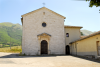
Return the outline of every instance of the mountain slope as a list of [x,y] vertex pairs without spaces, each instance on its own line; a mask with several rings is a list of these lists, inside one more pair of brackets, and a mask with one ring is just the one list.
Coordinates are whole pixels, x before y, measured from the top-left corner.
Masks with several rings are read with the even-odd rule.
[[84,36],[91,35],[89,34],[95,33],[87,30],[81,30],[81,32],[82,32]]
[[14,24],[7,22],[2,22],[4,23],[0,23],[0,44],[10,44],[10,40],[12,45],[13,43],[13,45],[16,44],[16,45],[19,44],[21,45],[21,41],[22,31],[22,26],[19,24]]

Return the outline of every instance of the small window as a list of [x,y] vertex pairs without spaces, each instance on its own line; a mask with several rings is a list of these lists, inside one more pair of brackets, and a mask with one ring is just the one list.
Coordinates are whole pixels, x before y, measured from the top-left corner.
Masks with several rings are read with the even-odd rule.
[[66,33],[66,37],[69,37],[69,33]]
[[46,27],[46,23],[44,21],[42,24],[43,27]]

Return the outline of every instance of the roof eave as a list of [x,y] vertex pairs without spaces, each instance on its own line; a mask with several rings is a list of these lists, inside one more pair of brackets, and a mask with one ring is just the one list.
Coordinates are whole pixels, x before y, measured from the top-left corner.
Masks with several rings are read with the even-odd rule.
[[63,26],[66,28],[80,28],[80,29],[84,27],[78,26]]

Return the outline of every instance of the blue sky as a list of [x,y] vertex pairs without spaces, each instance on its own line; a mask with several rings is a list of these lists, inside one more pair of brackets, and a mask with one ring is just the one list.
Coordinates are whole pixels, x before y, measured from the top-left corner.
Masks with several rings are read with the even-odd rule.
[[100,7],[95,7],[94,5],[91,9],[89,6],[89,2],[76,0],[0,0],[0,23],[5,22],[10,22],[15,24],[17,23],[21,24],[21,15],[23,15],[24,14],[40,8],[43,7],[43,4],[41,3],[45,2],[46,5],[44,6],[51,10],[60,14],[66,17],[64,24],[67,25],[78,26],[82,26],[83,28],[81,29],[84,29],[89,30],[94,32],[95,31],[100,31],[100,15],[99,11]]

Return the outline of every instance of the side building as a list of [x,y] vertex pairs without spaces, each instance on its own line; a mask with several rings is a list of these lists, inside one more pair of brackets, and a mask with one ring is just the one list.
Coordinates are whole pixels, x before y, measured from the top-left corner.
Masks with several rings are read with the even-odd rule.
[[72,55],[76,55],[89,57],[93,57],[97,58],[100,57],[100,31],[97,32],[90,35],[80,39],[72,42],[70,42],[70,51]]
[[66,25],[68,26],[64,26],[65,38],[65,43],[66,47],[65,45],[66,51],[65,49],[66,53],[66,54],[70,54],[70,47],[69,43],[77,40],[81,38],[81,34],[80,29],[83,27],[77,26],[70,26]]

